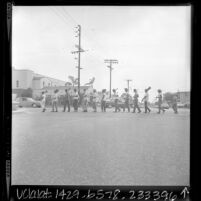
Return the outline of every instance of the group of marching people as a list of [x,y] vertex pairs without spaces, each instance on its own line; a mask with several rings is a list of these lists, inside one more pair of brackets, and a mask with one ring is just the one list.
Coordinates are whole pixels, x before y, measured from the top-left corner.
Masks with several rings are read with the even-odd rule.
[[[71,99],[72,97],[74,112],[77,112],[80,100],[80,96],[76,88],[75,88],[71,94],[69,89],[65,89],[65,93],[63,101],[63,112],[65,112],[67,107],[68,110],[66,111],[70,112],[71,108]],[[93,112],[97,112],[97,104],[99,100],[99,96],[96,90],[94,89],[92,93],[90,95],[88,94],[86,89],[84,89],[82,95],[82,99],[81,104],[83,112],[87,112],[88,111],[89,101],[89,96],[90,98],[91,96]],[[149,88],[145,89],[145,93],[141,101],[142,102],[144,102],[144,113],[148,113],[152,112],[148,105],[149,101],[149,91],[152,87],[147,87]],[[125,88],[125,92],[123,96],[124,101],[123,108],[123,112],[127,109],[129,113],[131,109],[130,107],[131,99],[131,97],[127,88]],[[139,106],[139,95],[136,89],[133,90],[134,94],[132,98],[133,104],[133,113],[135,113],[137,108],[138,113],[141,113],[141,110]],[[58,94],[59,90],[56,89],[51,97],[52,107],[52,112],[58,112]],[[120,98],[118,94],[116,89],[113,89],[112,99],[114,100],[114,105],[115,109],[114,112],[120,112],[121,110],[119,103],[120,102]],[[103,89],[101,95],[101,101],[100,99],[101,106],[101,110],[102,112],[106,112],[107,105],[106,104],[107,98],[107,94],[106,89]],[[158,109],[158,113],[165,112],[165,110],[162,106],[162,100],[163,98],[161,89],[158,89],[157,101]],[[46,96],[47,91],[43,92],[42,93],[42,101],[41,99],[42,112],[46,112],[46,102],[47,94]],[[174,113],[178,113],[177,106],[177,98],[178,97],[174,96],[172,106]]]
[[[139,95],[136,89],[134,89],[133,92],[134,92],[133,99],[133,113],[137,112],[136,111],[137,108],[139,114],[140,112],[141,114],[141,110],[139,106]],[[148,91],[152,88],[150,87],[146,89],[145,90],[145,94],[141,101],[142,102],[144,102],[144,109],[145,109],[144,113],[151,112],[151,110],[148,106],[149,99],[149,95]],[[130,111],[130,96],[127,88],[125,88],[125,97],[124,95],[125,103],[123,109],[124,112],[127,107],[129,113]],[[165,112],[165,110],[162,106],[162,92],[159,88],[158,92],[158,96],[156,97],[158,100],[158,113],[162,112],[161,111]],[[115,89],[113,89],[113,95],[115,102],[115,112],[120,111],[120,109],[118,103],[119,100],[118,95]],[[177,114],[177,111],[176,112]]]

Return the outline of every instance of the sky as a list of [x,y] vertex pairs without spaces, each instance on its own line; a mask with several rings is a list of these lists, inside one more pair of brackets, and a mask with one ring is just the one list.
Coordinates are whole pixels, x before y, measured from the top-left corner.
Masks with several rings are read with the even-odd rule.
[[130,90],[137,89],[140,94],[144,94],[144,89],[150,86],[152,87],[151,96],[155,97],[159,88],[164,92],[190,91],[190,72],[191,70],[190,61],[191,7],[189,6],[82,6],[13,6],[12,34],[12,66],[18,69],[30,69],[37,73],[62,80],[67,81],[69,75],[77,77],[77,64],[76,55],[70,52],[77,50],[75,46],[79,43],[75,33],[77,24],[81,25],[81,47],[87,52],[81,53],[81,85],[85,84],[93,77],[95,77],[94,87],[98,90],[105,88],[109,91],[109,69],[104,62],[105,59],[114,59],[118,60],[118,64],[113,64],[112,79],[112,88],[118,88],[118,92],[122,93],[127,86],[126,79],[131,79],[130,86]]

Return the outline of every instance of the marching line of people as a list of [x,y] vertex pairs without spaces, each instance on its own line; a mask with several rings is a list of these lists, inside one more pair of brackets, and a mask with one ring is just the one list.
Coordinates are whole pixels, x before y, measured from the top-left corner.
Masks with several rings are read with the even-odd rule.
[[[80,102],[80,96],[76,88],[74,88],[72,95],[68,89],[65,89],[65,94],[63,98],[63,112],[65,112],[67,107],[69,113],[71,110],[71,100],[73,101],[72,106],[73,104],[74,112],[78,112],[78,108],[80,103],[83,112],[88,112],[89,102],[89,94],[88,94],[86,89],[83,90],[82,96],[82,100]],[[134,93],[132,99],[127,88],[125,88],[125,93],[121,96],[123,96],[124,103],[122,107],[123,107],[123,112],[125,112],[126,108],[129,113],[131,109],[131,100],[133,103],[133,109],[132,113],[136,113],[136,109],[140,114],[142,112],[139,105],[139,95],[137,89],[134,89],[133,92]],[[147,87],[149,88],[145,89],[145,93],[141,101],[141,104],[143,101],[144,105],[144,113],[149,113],[152,111],[151,110],[148,105],[149,105],[149,91],[152,87]],[[121,108],[119,104],[120,100],[120,98],[117,92],[117,88],[112,90],[113,93],[111,98],[114,102],[114,112],[120,112]],[[58,97],[59,99],[58,93],[59,91],[60,90],[56,89],[51,97],[52,111],[50,112],[58,112]],[[163,99],[162,90],[158,88],[158,95],[156,96],[158,108],[158,112],[156,113],[160,114],[162,112],[160,111],[165,112],[165,108],[162,107]],[[98,100],[99,100],[97,91],[94,89],[92,93],[90,93],[91,101],[92,99],[92,104],[93,112],[97,112],[97,108]],[[106,112],[107,104],[106,106],[107,96],[106,89],[103,89],[101,94],[101,98],[100,102],[101,110],[102,112]],[[42,97],[41,102],[42,112],[46,112],[46,104],[47,94],[46,96],[47,91],[43,91],[42,93]],[[174,96],[173,99],[172,104],[172,108],[175,114],[179,113],[178,112],[177,105],[177,96]]]

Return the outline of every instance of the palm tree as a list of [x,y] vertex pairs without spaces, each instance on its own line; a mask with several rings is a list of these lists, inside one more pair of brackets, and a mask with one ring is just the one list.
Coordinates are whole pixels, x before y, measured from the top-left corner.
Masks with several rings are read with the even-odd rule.
[[93,88],[93,84],[95,80],[95,77],[93,77],[93,78],[89,80],[89,82],[84,85],[87,85],[92,86]]
[[[78,84],[78,78],[74,78],[73,76],[68,76],[68,78],[70,81],[70,82],[73,86],[73,87]],[[69,83],[69,82],[68,81],[68,83]]]

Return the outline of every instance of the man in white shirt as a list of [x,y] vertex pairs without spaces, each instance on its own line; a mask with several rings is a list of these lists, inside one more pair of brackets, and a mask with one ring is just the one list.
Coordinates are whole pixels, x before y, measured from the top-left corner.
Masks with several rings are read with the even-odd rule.
[[106,112],[106,91],[104,88],[102,91],[101,107],[102,112]]
[[133,101],[134,105],[133,112],[134,114],[137,108],[138,112],[139,114],[141,112],[140,108],[138,104],[138,101],[139,95],[136,89],[132,90],[134,91]]
[[[57,103],[58,105],[58,92],[57,88],[54,92],[52,99],[52,112],[58,112]],[[55,107],[55,111],[54,109]]]
[[144,100],[145,113],[147,113],[147,110],[150,114],[151,110],[148,106],[149,99],[149,95],[148,91],[152,88],[150,87],[147,89],[145,89],[145,94],[142,100],[143,102]]
[[157,105],[158,103],[158,114],[160,114],[161,110],[162,110],[164,114],[165,110],[166,109],[162,108],[162,90],[160,89],[158,89],[158,96],[156,97],[158,100]]
[[129,113],[130,111],[130,96],[127,88],[125,88],[125,98],[124,96],[125,101],[123,110],[124,112],[126,107],[128,110]]

